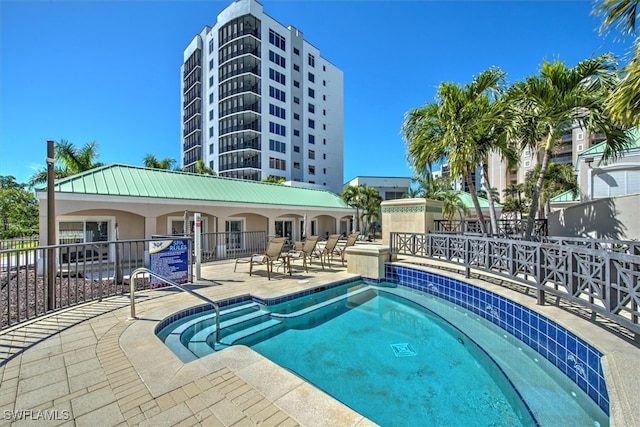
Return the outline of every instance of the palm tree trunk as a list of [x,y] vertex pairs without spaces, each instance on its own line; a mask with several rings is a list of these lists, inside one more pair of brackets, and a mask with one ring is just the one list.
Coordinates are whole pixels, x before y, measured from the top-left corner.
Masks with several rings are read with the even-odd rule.
[[481,167],[485,189],[487,195],[487,199],[489,204],[489,210],[491,225],[491,235],[497,235],[499,230],[498,229],[497,218],[495,209],[495,205],[488,176],[488,165],[484,158]]
[[481,208],[479,202],[475,186],[471,177],[470,171],[466,170],[463,175],[469,187],[470,193],[480,224],[481,233],[485,236],[487,235],[486,226],[483,213]]
[[[550,149],[545,149],[540,172],[537,182],[532,194],[532,198],[528,216],[524,239],[527,240],[531,240],[536,214],[537,214],[540,196],[546,175],[552,153]],[[552,138],[551,132],[548,138]]]

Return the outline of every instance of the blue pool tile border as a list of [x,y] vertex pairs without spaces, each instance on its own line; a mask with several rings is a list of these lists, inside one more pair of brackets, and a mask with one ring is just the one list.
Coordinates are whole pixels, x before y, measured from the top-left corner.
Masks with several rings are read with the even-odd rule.
[[399,265],[387,264],[385,268],[385,281],[432,294],[471,311],[498,326],[523,342],[549,361],[578,386],[609,416],[609,399],[601,363],[602,353],[582,339],[553,321],[530,309],[501,296],[462,281],[437,274]]

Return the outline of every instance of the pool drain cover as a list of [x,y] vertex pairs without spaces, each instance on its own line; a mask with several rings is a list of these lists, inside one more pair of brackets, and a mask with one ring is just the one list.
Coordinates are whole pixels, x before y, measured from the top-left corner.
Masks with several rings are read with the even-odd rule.
[[392,344],[390,345],[394,352],[396,356],[396,357],[400,357],[415,356],[417,353],[409,343],[395,343],[397,344]]

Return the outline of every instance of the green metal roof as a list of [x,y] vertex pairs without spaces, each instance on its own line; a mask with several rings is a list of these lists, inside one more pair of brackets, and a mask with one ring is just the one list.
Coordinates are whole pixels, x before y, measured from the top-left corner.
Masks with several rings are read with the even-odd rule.
[[[598,155],[603,154],[606,146],[606,141],[604,141],[580,152],[579,157]],[[636,127],[629,130],[628,131],[632,141],[630,145],[629,149],[635,149],[640,148],[640,127]]]
[[[350,209],[339,196],[329,191],[304,188],[275,184],[174,171],[147,168],[118,164],[111,164],[55,181],[55,192],[62,193],[97,195],[126,196],[144,198],[178,199],[240,203]],[[46,188],[41,188],[37,190],[45,192]]]
[[579,197],[576,193],[575,197],[573,193],[570,189],[550,199],[550,203],[554,203],[571,202],[579,201]]
[[[475,209],[471,195],[469,193],[461,191],[459,197],[466,207],[471,210]],[[489,204],[488,200],[484,198],[479,196],[478,199],[481,209],[489,208]],[[501,208],[502,205],[494,201],[495,208]]]

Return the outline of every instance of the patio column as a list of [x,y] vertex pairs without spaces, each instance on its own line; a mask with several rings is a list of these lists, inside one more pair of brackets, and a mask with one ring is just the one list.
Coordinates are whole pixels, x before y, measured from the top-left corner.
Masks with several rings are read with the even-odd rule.
[[144,233],[145,239],[151,239],[153,234],[160,234],[158,233],[157,232],[157,218],[155,217],[145,217],[144,224]]

